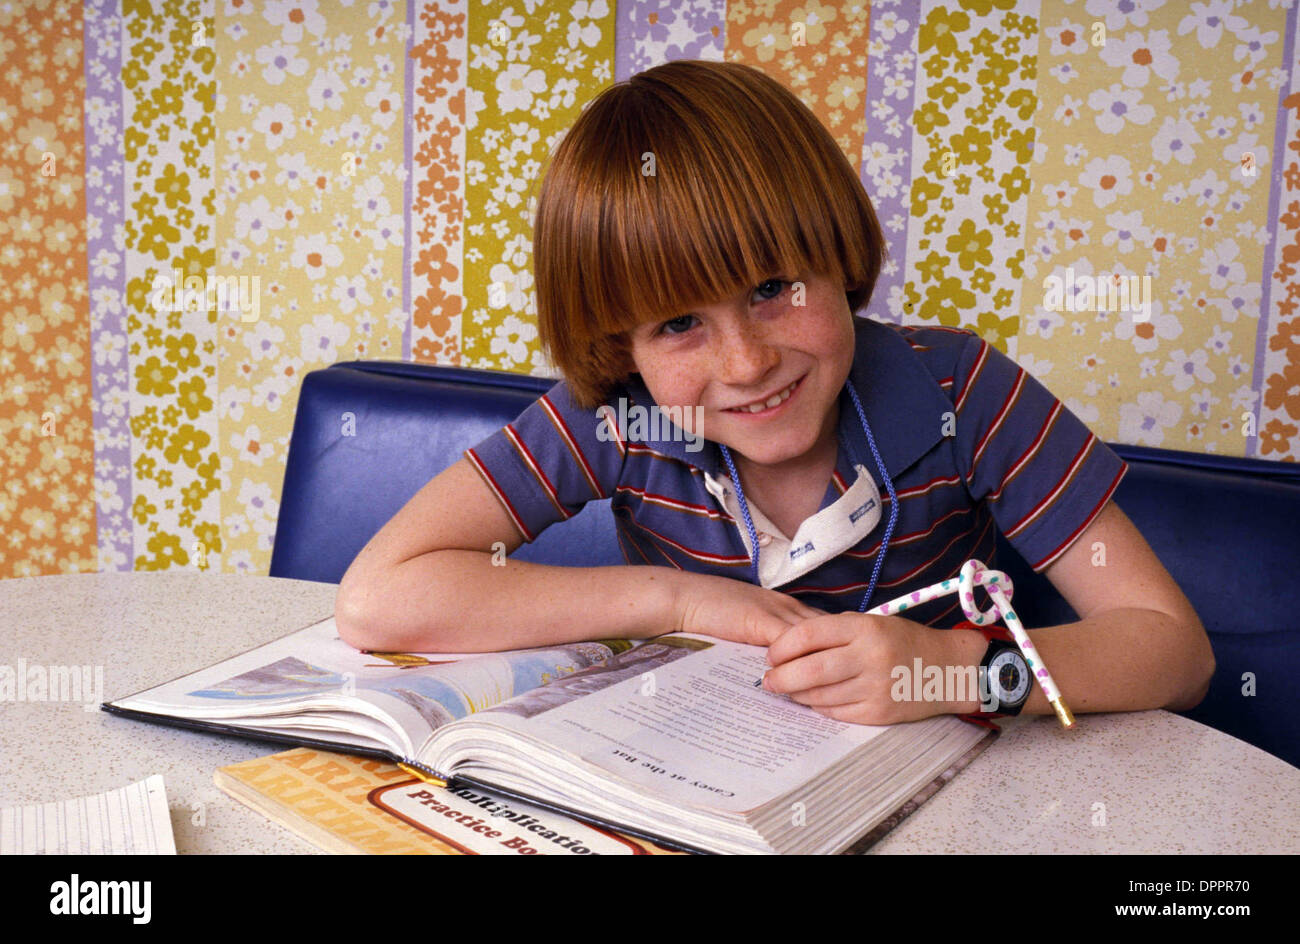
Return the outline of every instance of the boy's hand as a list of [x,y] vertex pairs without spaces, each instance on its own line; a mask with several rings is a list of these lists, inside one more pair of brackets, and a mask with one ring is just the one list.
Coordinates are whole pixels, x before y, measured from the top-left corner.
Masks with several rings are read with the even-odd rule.
[[[769,646],[768,659],[773,666],[765,675],[763,688],[788,695],[791,699],[838,720],[864,724],[881,725],[917,720],[938,714],[973,710],[956,701],[913,701],[914,658],[920,657],[923,667],[964,664],[965,659],[957,655],[953,645],[958,635],[895,616],[842,613],[809,619],[789,628]],[[899,683],[894,671],[899,666],[906,668],[905,700],[895,700],[890,693]],[[970,692],[967,697],[977,702],[978,692]],[[957,697],[945,690],[944,699]]]
[[677,589],[672,620],[672,631],[702,634],[753,645],[767,646],[796,624],[827,615],[823,611],[813,608],[786,594],[737,580],[717,576],[684,573],[677,576],[684,578]]

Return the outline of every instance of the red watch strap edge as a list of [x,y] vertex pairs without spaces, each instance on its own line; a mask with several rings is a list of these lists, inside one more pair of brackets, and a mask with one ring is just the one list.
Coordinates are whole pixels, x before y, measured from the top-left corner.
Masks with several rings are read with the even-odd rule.
[[[975,625],[966,619],[950,628],[956,630],[964,629],[979,631],[988,641],[997,640],[1008,642],[1014,642],[1014,638],[1003,624],[995,622],[984,626]],[[1000,712],[979,712],[974,714],[960,714],[956,716],[966,722],[987,728],[1001,730],[991,719],[1011,716]]]

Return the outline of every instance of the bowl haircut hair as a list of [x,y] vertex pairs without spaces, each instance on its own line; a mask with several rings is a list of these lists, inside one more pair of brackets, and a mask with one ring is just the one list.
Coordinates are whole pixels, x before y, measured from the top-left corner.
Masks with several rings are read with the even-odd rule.
[[816,273],[843,284],[851,313],[869,301],[887,249],[871,200],[843,152],[815,115],[786,88],[756,68],[728,62],[681,60],[660,65],[607,88],[591,101],[557,146],[540,188],[535,215],[534,265],[540,339],[582,408],[593,408],[634,371],[628,332],[647,321],[668,321],[695,306],[733,297],[770,279]]

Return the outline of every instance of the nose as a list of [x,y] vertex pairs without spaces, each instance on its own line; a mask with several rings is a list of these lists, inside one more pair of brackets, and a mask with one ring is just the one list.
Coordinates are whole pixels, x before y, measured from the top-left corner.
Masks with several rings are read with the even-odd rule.
[[732,322],[721,334],[720,341],[721,348],[719,360],[721,367],[720,381],[738,387],[756,386],[780,363],[780,354],[776,347],[768,341],[761,327],[749,318],[742,318]]

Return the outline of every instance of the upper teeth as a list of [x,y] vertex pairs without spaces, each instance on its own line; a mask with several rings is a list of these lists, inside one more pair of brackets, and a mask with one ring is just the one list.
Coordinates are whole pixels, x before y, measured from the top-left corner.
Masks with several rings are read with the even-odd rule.
[[783,390],[764,401],[755,402],[746,406],[735,408],[731,411],[746,411],[754,413],[777,406],[790,396],[798,382],[796,381]]

